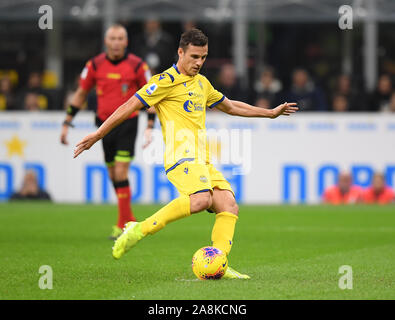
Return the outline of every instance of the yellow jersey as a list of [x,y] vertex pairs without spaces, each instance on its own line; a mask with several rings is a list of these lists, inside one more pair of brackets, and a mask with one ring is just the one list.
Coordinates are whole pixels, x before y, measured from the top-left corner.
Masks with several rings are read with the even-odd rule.
[[206,164],[210,163],[210,157],[206,134],[205,119],[206,121],[206,108],[212,108],[224,100],[225,96],[217,90],[215,90],[207,78],[200,74],[194,76],[190,76],[180,73],[176,65],[175,65],[161,73],[152,77],[148,83],[135,93],[135,96],[143,103],[145,107],[155,106],[158,117],[160,121],[165,145],[164,164],[166,172],[167,172],[179,164],[186,161],[192,161]]

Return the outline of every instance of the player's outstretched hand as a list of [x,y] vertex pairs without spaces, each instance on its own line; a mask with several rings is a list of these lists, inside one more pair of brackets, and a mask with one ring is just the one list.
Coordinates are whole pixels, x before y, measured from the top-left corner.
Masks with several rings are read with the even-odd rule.
[[273,116],[271,117],[272,119],[276,118],[281,115],[289,116],[290,115],[293,113],[294,113],[300,108],[296,107],[297,103],[288,103],[286,102],[282,104],[273,109]]
[[153,140],[152,135],[152,128],[146,128],[145,132],[144,133],[144,143],[142,148],[145,149],[152,141]]
[[74,157],[72,158],[75,158],[84,151],[87,150],[89,150],[93,144],[97,142],[100,138],[96,131],[86,136],[76,145],[76,149],[74,151]]

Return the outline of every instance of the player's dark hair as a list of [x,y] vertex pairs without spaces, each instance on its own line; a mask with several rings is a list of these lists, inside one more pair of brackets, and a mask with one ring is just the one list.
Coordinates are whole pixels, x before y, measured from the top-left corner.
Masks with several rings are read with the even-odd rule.
[[194,28],[192,29],[187,31],[182,34],[180,39],[179,46],[181,48],[185,51],[188,45],[190,44],[194,46],[200,46],[202,47],[208,44],[208,38],[201,30]]

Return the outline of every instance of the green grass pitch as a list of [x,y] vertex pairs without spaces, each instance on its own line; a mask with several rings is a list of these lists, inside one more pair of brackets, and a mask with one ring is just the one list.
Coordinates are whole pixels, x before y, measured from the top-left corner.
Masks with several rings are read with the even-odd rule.
[[[201,281],[195,279],[191,269],[191,257],[198,248],[209,244],[214,215],[206,212],[170,224],[158,234],[146,238],[117,262],[111,255],[112,241],[106,239],[116,218],[116,205],[68,205],[44,203],[2,203],[0,209],[0,299],[227,299],[395,299],[395,208],[374,206],[241,206],[232,251],[229,258],[230,265],[236,269],[251,276],[251,280],[235,280]],[[40,276],[39,269],[41,265],[50,265],[53,271],[53,290],[41,290],[38,285]],[[338,285],[340,276],[339,267],[343,265],[351,265],[353,273],[353,290],[341,290]],[[135,214],[140,219],[147,217],[161,206],[155,205],[134,205]]]

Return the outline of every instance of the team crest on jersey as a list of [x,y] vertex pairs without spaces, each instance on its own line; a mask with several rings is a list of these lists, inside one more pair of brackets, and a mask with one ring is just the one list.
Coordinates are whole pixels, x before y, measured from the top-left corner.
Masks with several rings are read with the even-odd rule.
[[153,83],[155,84],[150,85],[146,90],[146,92],[149,96],[150,95],[155,92],[158,87],[157,84]]
[[200,175],[200,181],[204,183],[206,183],[208,181],[207,177],[202,175],[201,177]]

